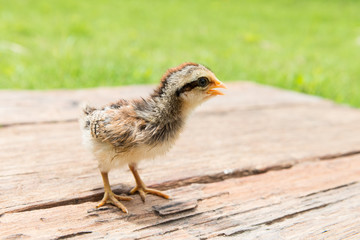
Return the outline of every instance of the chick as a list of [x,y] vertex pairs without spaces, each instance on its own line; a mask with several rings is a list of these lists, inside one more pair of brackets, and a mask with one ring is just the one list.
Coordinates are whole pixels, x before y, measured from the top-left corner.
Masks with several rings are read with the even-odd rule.
[[137,170],[137,165],[140,160],[151,159],[164,154],[171,148],[182,130],[189,114],[199,105],[212,97],[223,94],[215,88],[226,88],[208,68],[196,63],[184,63],[176,67],[169,69],[163,76],[160,84],[149,97],[132,100],[126,100],[122,99],[116,102],[100,108],[85,106],[80,121],[84,144],[88,147],[97,159],[104,185],[104,196],[97,208],[102,206],[106,203],[111,203],[127,213],[127,208],[119,201],[132,199],[130,197],[117,195],[112,192],[108,178],[108,172],[112,169],[128,165],[135,179],[136,185],[129,194],[139,193],[143,202],[147,193],[157,195],[168,200],[169,196],[157,190],[146,187]]

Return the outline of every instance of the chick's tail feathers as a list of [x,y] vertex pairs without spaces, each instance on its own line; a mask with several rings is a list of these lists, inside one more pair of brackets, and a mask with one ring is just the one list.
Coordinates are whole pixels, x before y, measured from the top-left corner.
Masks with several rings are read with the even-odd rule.
[[85,102],[82,106],[82,110],[85,115],[89,115],[90,114],[97,109],[95,108],[90,106],[86,103]]
[[81,129],[88,129],[90,125],[90,120],[89,116],[97,109],[95,108],[90,106],[86,103],[82,103],[80,108],[81,110],[79,120],[80,125]]

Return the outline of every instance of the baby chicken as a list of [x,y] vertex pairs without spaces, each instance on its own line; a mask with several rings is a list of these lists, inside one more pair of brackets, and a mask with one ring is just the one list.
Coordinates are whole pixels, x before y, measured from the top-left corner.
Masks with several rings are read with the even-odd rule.
[[117,102],[107,105],[101,108],[84,107],[80,121],[84,144],[90,149],[97,159],[104,185],[104,196],[97,208],[102,206],[106,203],[112,203],[126,213],[129,212],[119,200],[131,200],[130,197],[116,195],[112,192],[108,178],[108,172],[112,169],[128,164],[137,185],[130,191],[130,195],[138,191],[143,202],[147,193],[157,195],[167,199],[170,197],[159,191],[146,187],[137,170],[137,165],[140,160],[153,158],[164,154],[171,148],[184,126],[186,119],[195,107],[214,96],[223,94],[215,88],[226,88],[209,69],[199,64],[193,63],[184,63],[176,67],[169,69],[163,76],[157,89],[147,99],[126,100],[122,99]]

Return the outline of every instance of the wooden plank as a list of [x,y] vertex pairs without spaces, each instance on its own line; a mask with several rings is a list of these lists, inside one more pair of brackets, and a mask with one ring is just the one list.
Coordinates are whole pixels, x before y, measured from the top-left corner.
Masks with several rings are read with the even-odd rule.
[[[115,101],[122,97],[128,99],[141,96],[146,97],[152,90],[156,86],[150,85],[144,85],[142,86],[132,86],[113,88],[103,88],[72,90],[31,91],[18,91],[0,90],[0,125],[8,126],[6,125],[42,122],[76,121],[79,113],[79,105],[86,102],[96,106],[100,106],[106,103]],[[218,98],[204,105],[199,111],[212,111],[214,107],[224,110],[274,106],[285,104],[285,105],[314,104],[330,104],[329,102],[319,98],[293,92],[280,90],[275,88],[263,86],[248,82],[227,83],[229,89],[225,97]]]
[[[166,191],[174,197],[169,201],[152,196],[148,196],[147,202],[143,204],[137,195],[133,201],[125,203],[130,212],[127,216],[111,206],[105,206],[95,211],[93,201],[75,205],[71,204],[47,209],[41,209],[17,213],[5,214],[0,218],[0,231],[3,237],[38,237],[50,239],[79,238],[95,239],[104,237],[118,239],[206,239],[237,238],[252,239],[258,237],[263,238],[310,239],[358,239],[360,235],[360,184],[359,180],[360,168],[360,155],[350,157],[340,158],[333,160],[301,163],[291,168],[278,171],[272,171],[258,175],[239,178],[233,178],[222,181],[205,184],[194,184]],[[153,206],[165,206],[172,202],[189,202],[197,200],[197,207],[186,211],[175,212],[162,216],[155,213]]]
[[[135,237],[146,239],[158,239],[162,234],[176,239],[223,238],[242,236],[253,239],[260,236],[279,237],[298,239],[307,228],[307,237],[321,238],[334,236],[338,239],[343,237],[356,238],[359,228],[358,217],[360,132],[360,111],[350,108],[336,105],[321,99],[246,83],[241,84],[233,83],[226,97],[214,99],[194,113],[180,139],[172,151],[166,156],[153,161],[141,162],[141,175],[147,184],[167,191],[174,197],[170,202],[150,195],[144,206],[138,196],[131,203],[125,203],[131,213],[127,216],[110,205],[97,210],[93,209],[95,202],[101,199],[103,192],[101,179],[92,156],[84,150],[81,142],[79,126],[75,121],[79,102],[87,98],[91,100],[97,99],[99,105],[117,98],[111,89],[41,92],[0,92],[0,110],[3,126],[0,131],[0,235],[6,238],[35,237],[40,235],[45,238],[97,238],[108,237],[128,239]],[[111,172],[110,180],[116,192],[125,193],[133,186],[133,180],[128,170],[123,170]],[[129,97],[147,92],[151,89],[145,86],[114,89]],[[6,96],[12,101],[9,108],[5,107]],[[344,209],[344,217],[339,215],[339,209]],[[260,173],[264,174],[243,178],[238,178]]]
[[[150,186],[160,184],[164,189],[195,182],[203,182],[250,174],[266,171],[270,169],[287,168],[299,162],[342,155],[358,153],[360,149],[360,112],[350,108],[331,105],[310,105],[301,106],[262,108],[256,110],[250,109],[229,110],[225,111],[199,112],[195,113],[177,144],[167,156],[153,161],[145,161],[140,164],[142,177]],[[81,145],[80,131],[77,123],[69,123],[27,125],[2,128],[0,133],[7,138],[0,138],[0,158],[3,166],[0,170],[0,192],[6,197],[0,199],[0,213],[34,207],[38,205],[57,205],[77,199],[101,199],[102,184],[97,168],[97,164]],[[110,180],[119,191],[127,191],[133,184],[133,180],[128,170],[121,170],[120,175],[117,170],[111,174]],[[48,190],[63,186],[54,193]]]

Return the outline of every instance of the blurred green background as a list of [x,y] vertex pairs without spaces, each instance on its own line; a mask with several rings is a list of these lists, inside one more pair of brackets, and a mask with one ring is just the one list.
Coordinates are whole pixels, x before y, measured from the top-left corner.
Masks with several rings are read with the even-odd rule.
[[270,1],[262,0],[171,0],[167,1],[153,0],[122,1],[116,0],[97,1],[51,0],[0,0],[0,89],[15,89],[85,88],[99,86],[114,86],[130,84],[156,83],[167,68],[177,65],[185,61],[199,62],[211,68],[220,79],[225,81],[246,80],[254,81],[321,96],[340,102],[360,107],[360,0],[311,0],[306,1],[274,0]]

